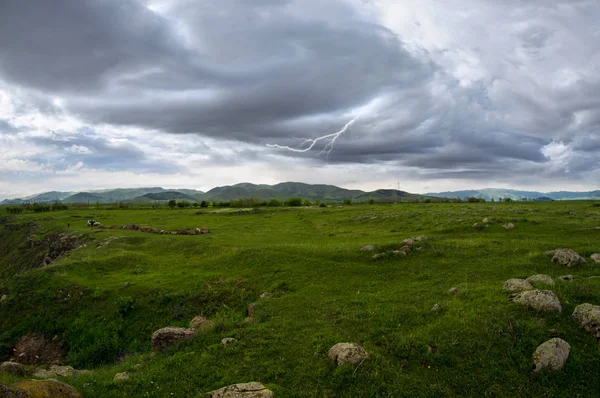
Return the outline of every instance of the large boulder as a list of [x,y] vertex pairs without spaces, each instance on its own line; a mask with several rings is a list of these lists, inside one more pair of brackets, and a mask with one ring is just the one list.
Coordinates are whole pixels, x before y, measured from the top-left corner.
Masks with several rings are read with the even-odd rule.
[[8,361],[1,364],[0,365],[0,373],[13,374],[11,375],[22,376],[26,373],[25,372],[23,365],[19,363],[15,362]]
[[29,398],[28,394],[15,388],[0,382],[0,397],[5,398]]
[[548,275],[540,274],[536,274],[526,279],[526,281],[534,285],[538,284],[553,285],[555,284],[554,280],[549,276]]
[[188,340],[192,338],[196,335],[197,331],[192,329],[188,329],[179,327],[165,327],[156,331],[152,334],[151,341],[153,351],[165,351],[169,345],[176,343],[182,342]]
[[600,341],[600,306],[587,303],[580,305],[576,307],[572,315],[574,321],[578,324],[598,340]]
[[595,253],[590,256],[592,260],[596,263],[600,263],[600,253]]
[[338,343],[331,348],[328,353],[328,357],[332,360],[336,362],[339,366],[345,364],[352,364],[356,365],[368,357],[368,353],[360,345],[353,343]]
[[569,281],[569,282],[574,280],[574,279],[573,275],[569,275],[571,274],[567,275],[559,276],[559,279],[563,281]]
[[51,364],[60,364],[66,356],[67,352],[64,342],[60,341],[56,335],[52,340],[48,340],[44,334],[27,334],[20,339],[13,348],[11,360],[19,363],[28,365]]
[[586,263],[585,259],[573,250],[566,248],[561,248],[550,251],[545,253],[552,255],[552,261],[559,264],[564,265],[568,267],[572,267],[581,264]]
[[273,394],[271,390],[267,389],[265,386],[258,382],[250,382],[248,383],[241,383],[232,385],[216,390],[209,392],[208,396],[212,398],[272,398]]
[[81,398],[84,396],[73,387],[54,379],[49,379],[47,380],[24,380],[16,385],[17,390],[25,392],[27,397],[34,398]]
[[202,332],[210,330],[214,328],[214,322],[207,319],[201,316],[195,316],[190,322],[190,329],[193,329],[198,331],[202,331]]
[[542,312],[562,312],[562,307],[559,299],[554,292],[547,290],[532,290],[530,291],[526,291],[514,294],[509,297],[510,301],[521,304],[531,309]]
[[503,291],[510,292],[519,292],[529,290],[533,290],[534,288],[530,282],[526,280],[517,278],[513,278],[506,281],[503,286]]
[[555,371],[559,370],[563,368],[569,356],[571,347],[567,342],[559,338],[553,338],[538,346],[533,356],[533,360],[535,367],[533,372],[538,372],[544,369],[549,369]]

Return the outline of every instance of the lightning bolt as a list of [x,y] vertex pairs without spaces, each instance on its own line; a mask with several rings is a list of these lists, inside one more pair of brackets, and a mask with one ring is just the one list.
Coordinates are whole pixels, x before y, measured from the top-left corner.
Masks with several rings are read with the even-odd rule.
[[301,153],[307,152],[311,150],[315,145],[321,141],[327,142],[325,146],[319,153],[319,155],[325,152],[328,156],[332,150],[337,139],[351,127],[360,117],[360,113],[352,119],[343,126],[339,131],[312,139],[310,138],[303,139],[303,141],[300,145],[300,147],[309,144],[306,148],[294,148],[289,146],[285,146],[276,144],[267,144],[267,147],[272,148],[282,149],[294,152]]

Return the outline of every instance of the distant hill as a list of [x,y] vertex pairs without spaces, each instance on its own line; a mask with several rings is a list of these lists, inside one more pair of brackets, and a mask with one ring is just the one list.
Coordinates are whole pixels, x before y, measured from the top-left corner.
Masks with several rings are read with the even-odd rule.
[[166,191],[162,192],[154,193],[149,193],[129,200],[133,202],[152,201],[159,201],[180,200],[185,200],[195,202],[198,200],[196,198],[181,192],[177,191]]
[[354,198],[357,201],[361,202],[365,202],[372,199],[376,202],[387,202],[391,203],[396,202],[410,200],[421,199],[419,200],[426,198],[423,195],[413,194],[403,191],[392,189],[381,189],[371,192],[364,193]]
[[96,193],[86,192],[81,192],[70,196],[62,200],[63,203],[97,203],[95,202],[104,203],[109,202],[101,195]]
[[533,191],[525,191],[506,189],[502,189],[486,188],[488,189],[474,190],[452,191],[433,193],[427,193],[426,195],[430,196],[466,199],[470,197],[482,198],[486,200],[498,200],[502,198],[509,198],[515,200],[520,200],[524,198],[531,200],[535,200],[539,198],[543,198],[553,200],[573,200],[596,199],[600,199],[600,190],[584,192],[573,192],[569,191],[547,192],[545,193]]

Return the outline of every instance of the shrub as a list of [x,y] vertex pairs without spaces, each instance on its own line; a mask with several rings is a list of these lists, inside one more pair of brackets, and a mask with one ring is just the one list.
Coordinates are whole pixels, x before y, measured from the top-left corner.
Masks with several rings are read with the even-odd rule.
[[177,206],[180,208],[186,208],[191,206],[190,202],[183,200],[184,201],[177,202]]
[[291,198],[285,203],[289,206],[301,206],[302,204],[302,199],[297,197],[293,197],[295,198]]
[[200,204],[200,207],[203,208],[207,208],[208,206],[208,202],[207,202],[203,200]]
[[324,208],[328,207],[327,206],[327,204],[325,203],[321,203],[320,202],[319,207]]
[[344,205],[350,205],[352,204],[352,200],[350,199],[344,199],[343,202]]
[[429,198],[425,198],[424,201],[424,203],[431,203],[432,200]]
[[177,203],[175,199],[174,201],[173,199],[168,201],[168,207],[172,209],[176,207]]
[[267,206],[272,207],[277,207],[282,205],[282,202],[277,199],[273,198],[267,202]]
[[116,301],[115,299],[115,304],[117,308],[117,313],[121,316],[125,316],[136,308],[136,303],[134,298],[127,296],[125,297],[119,297]]
[[306,206],[311,206],[311,202],[307,199],[305,201],[304,199],[303,205]]
[[369,205],[373,205],[375,202],[376,201],[372,198],[371,197],[368,201],[368,202]]

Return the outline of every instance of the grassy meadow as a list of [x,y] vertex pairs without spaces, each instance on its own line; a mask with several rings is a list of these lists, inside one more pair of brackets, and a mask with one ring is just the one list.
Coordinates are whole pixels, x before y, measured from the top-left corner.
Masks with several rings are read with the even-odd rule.
[[[586,201],[543,203],[424,203],[257,209],[174,209],[106,210],[93,208],[11,216],[0,223],[0,293],[8,296],[0,305],[0,360],[9,360],[11,346],[28,331],[64,338],[71,349],[64,363],[79,369],[94,369],[94,374],[61,378],[89,397],[202,397],[209,391],[235,383],[260,381],[281,397],[600,397],[600,353],[597,342],[571,320],[571,312],[580,303],[600,304],[600,266],[588,258],[600,248],[600,205]],[[563,314],[540,314],[508,301],[501,287],[506,279],[527,277],[543,273],[555,278],[554,290],[563,304]],[[6,227],[13,224],[36,225],[35,240],[57,231],[84,235],[87,244],[48,266],[31,269],[25,229]],[[216,328],[160,354],[151,354],[150,335],[162,326],[187,326],[195,315],[202,315],[216,322]],[[554,336],[550,330],[555,328],[571,346],[571,355],[563,371],[532,373],[532,355],[538,345]],[[162,235],[124,230],[90,230],[85,222],[92,218],[106,225],[136,224],[170,231],[207,226],[211,234],[188,236]],[[330,347],[339,342],[359,342],[371,356],[358,366],[337,366],[326,356]],[[543,252],[560,247],[569,247],[588,259],[588,263],[571,269],[553,263]],[[402,239],[423,235],[428,239],[406,257],[386,256],[373,260],[372,254],[400,246]],[[247,304],[260,301],[253,322],[245,321]],[[131,379],[113,383],[114,374],[131,371]],[[219,342],[226,336],[238,341],[226,347]],[[573,282],[559,281],[559,275],[573,274]],[[377,247],[372,253],[359,250],[368,243]],[[0,382],[15,382],[14,377],[0,375]],[[273,292],[271,299],[258,299],[262,292]],[[442,307],[439,313],[429,311],[436,302]],[[447,293],[454,286],[460,290],[458,296]],[[513,222],[515,229],[501,227]],[[115,238],[100,248],[97,244]]]

